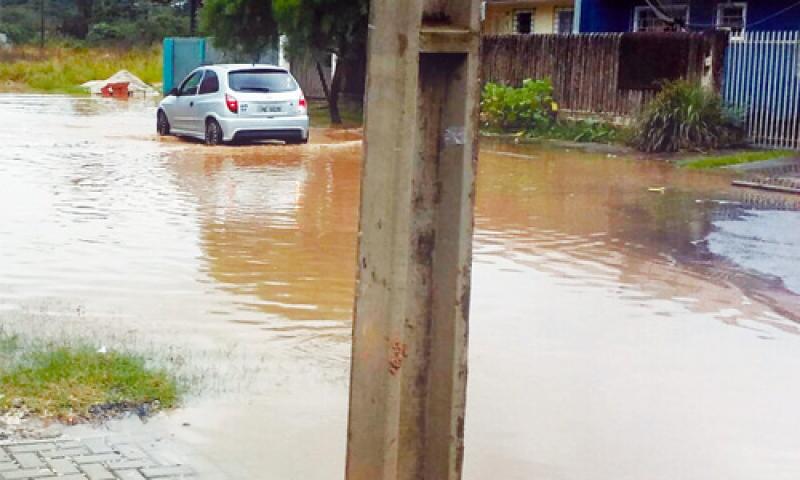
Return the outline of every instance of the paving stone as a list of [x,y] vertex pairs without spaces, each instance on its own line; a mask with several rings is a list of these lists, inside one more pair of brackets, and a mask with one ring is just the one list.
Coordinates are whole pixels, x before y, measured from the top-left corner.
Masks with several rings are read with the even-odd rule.
[[85,445],[92,453],[96,454],[113,453],[114,449],[107,443],[105,438],[87,438],[82,441],[83,445]]
[[107,453],[105,454],[86,455],[76,456],[72,457],[73,461],[79,464],[90,463],[107,463],[124,460],[118,453]]
[[148,458],[147,454],[140,448],[136,446],[128,444],[119,444],[114,446],[118,453],[126,458],[131,459],[144,459]]
[[80,473],[76,466],[75,466],[73,462],[67,459],[49,459],[47,462],[52,470],[56,473],[62,475],[72,474],[76,474]]
[[59,458],[80,456],[89,454],[88,449],[82,447],[80,448],[58,449],[50,451],[40,452],[40,455],[45,458]]
[[152,460],[146,459],[136,459],[132,460],[123,460],[119,462],[108,463],[107,466],[113,470],[135,469],[138,468],[152,467],[156,466]]
[[63,475],[55,476],[43,477],[39,480],[86,480],[86,477],[82,474],[72,474],[68,475]]
[[82,448],[82,444],[78,441],[74,440],[60,440],[55,442],[58,449],[71,449]]
[[81,466],[81,468],[86,475],[88,476],[90,480],[115,480],[114,475],[107,469],[103,465],[95,463],[96,464],[86,464]]
[[137,470],[123,470],[121,471],[115,471],[115,473],[120,480],[146,480],[144,476]]
[[18,480],[36,478],[40,478],[54,475],[50,470],[44,469],[23,469],[19,470],[10,472],[4,472],[0,473],[0,477],[4,480]]
[[144,468],[141,471],[144,476],[149,479],[162,477],[191,475],[194,473],[192,469],[183,465],[177,466]]
[[42,461],[39,456],[34,453],[16,453],[12,454],[16,461],[21,467],[26,469],[31,468],[41,468],[46,466]]
[[[0,442],[0,480],[172,480],[206,478],[217,480],[229,478],[223,475],[200,476],[195,469],[185,465],[188,453],[181,446],[163,435],[150,433],[138,435],[121,435],[93,436],[87,439],[71,439],[67,437],[38,441]],[[192,461],[201,461],[198,457]]]
[[38,452],[55,449],[55,444],[51,443],[34,443],[30,444],[26,444],[14,445],[7,447],[7,450],[12,453]]

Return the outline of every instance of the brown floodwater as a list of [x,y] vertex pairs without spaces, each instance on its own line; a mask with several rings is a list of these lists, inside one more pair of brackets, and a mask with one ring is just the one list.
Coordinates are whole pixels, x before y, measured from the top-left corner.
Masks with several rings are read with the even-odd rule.
[[[478,179],[465,478],[618,480],[623,479],[795,479],[800,468],[800,387],[795,379],[800,363],[800,203],[793,197],[731,189],[729,174],[680,171],[663,162],[574,150],[483,142]],[[326,479],[343,477],[349,352],[361,148],[359,131],[314,130],[309,146],[259,145],[209,148],[194,142],[153,136],[154,104],[56,96],[0,96],[0,327],[46,338],[68,335],[101,344],[139,349],[195,382],[185,406],[159,422],[233,478]]]

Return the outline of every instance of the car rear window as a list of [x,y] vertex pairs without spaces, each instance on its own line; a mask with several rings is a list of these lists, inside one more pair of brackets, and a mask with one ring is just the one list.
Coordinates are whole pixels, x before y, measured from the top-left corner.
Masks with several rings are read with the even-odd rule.
[[296,83],[292,76],[285,71],[264,69],[256,70],[252,70],[233,71],[228,74],[229,85],[232,90],[242,92],[284,92],[293,91],[298,88]]

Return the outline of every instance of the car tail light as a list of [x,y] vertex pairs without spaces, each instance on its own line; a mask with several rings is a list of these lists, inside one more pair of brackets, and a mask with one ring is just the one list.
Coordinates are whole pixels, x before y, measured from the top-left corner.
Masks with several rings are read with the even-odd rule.
[[226,93],[225,97],[226,105],[229,111],[233,113],[238,113],[239,106],[238,101],[236,98]]
[[301,96],[298,103],[298,110],[303,111],[307,110],[307,102],[305,97],[301,93]]

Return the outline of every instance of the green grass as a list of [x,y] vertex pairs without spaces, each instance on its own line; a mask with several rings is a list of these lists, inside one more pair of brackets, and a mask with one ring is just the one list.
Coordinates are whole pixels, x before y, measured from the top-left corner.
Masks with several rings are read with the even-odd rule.
[[0,333],[0,411],[22,407],[39,416],[65,419],[70,417],[91,418],[90,410],[92,406],[119,404],[134,406],[159,400],[161,408],[175,407],[179,397],[179,389],[175,380],[166,371],[149,368],[144,358],[136,355],[119,352],[98,353],[96,349],[89,347],[23,345],[19,338]]
[[558,140],[581,143],[625,144],[630,134],[629,129],[606,122],[586,120],[558,120],[558,121],[531,129],[517,131],[486,127],[482,128],[482,133],[493,134],[509,134],[523,136],[534,139],[547,140]]
[[[347,128],[359,127],[363,125],[363,108],[360,102],[350,100],[342,98],[339,103],[340,113],[342,117],[343,126]],[[311,124],[318,127],[330,127],[331,125],[327,102],[323,100],[314,99],[309,101],[309,113]]]
[[765,150],[763,151],[746,151],[723,154],[688,158],[679,162],[680,167],[694,169],[709,169],[741,164],[763,161],[796,156],[797,152],[782,150]]
[[549,126],[535,129],[528,134],[538,138],[562,140],[583,143],[587,142],[611,144],[614,143],[623,143],[627,133],[624,128],[609,123],[584,120],[561,120]]
[[32,47],[17,47],[8,51],[0,51],[0,91],[58,93],[86,93],[79,86],[89,80],[105,79],[122,69],[127,69],[149,84],[161,83],[162,74],[162,61],[160,45],[154,47],[127,49],[63,47],[47,47],[43,49]]

